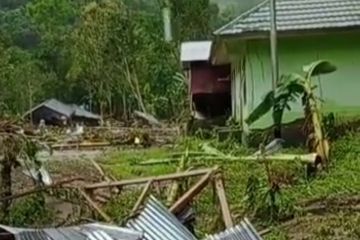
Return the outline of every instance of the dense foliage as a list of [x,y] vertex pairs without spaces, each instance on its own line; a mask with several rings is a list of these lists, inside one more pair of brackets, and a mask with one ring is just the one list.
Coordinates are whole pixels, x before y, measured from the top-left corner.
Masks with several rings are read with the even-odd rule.
[[[37,103],[52,97],[68,102],[83,104],[104,115],[118,117],[126,116],[135,109],[152,113],[160,117],[177,117],[186,107],[187,87],[183,77],[179,76],[181,69],[179,58],[179,44],[185,40],[209,39],[212,31],[232,17],[226,7],[222,13],[216,4],[208,0],[184,0],[180,1],[166,0],[98,0],[94,1],[86,0],[13,0],[0,2],[0,114],[22,114]],[[167,4],[171,9],[173,41],[169,42],[164,41],[162,8]]]

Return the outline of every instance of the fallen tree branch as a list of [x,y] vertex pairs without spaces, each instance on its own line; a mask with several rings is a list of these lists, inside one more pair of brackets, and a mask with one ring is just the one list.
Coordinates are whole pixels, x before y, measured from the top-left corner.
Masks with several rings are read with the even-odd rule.
[[194,177],[203,175],[213,170],[213,168],[205,168],[207,169],[202,169],[190,171],[189,172],[177,173],[170,174],[158,176],[153,176],[134,179],[128,180],[110,182],[106,182],[91,184],[84,187],[87,190],[104,188],[113,187],[122,187],[126,186],[133,185],[145,184],[151,180],[154,182],[158,182],[165,181],[180,179],[190,177]]
[[0,199],[0,202],[17,199],[25,196],[40,192],[55,188],[60,187],[65,184],[71,183],[71,182],[84,180],[83,178],[79,177],[73,177],[73,178],[62,180],[51,185],[47,186],[40,187],[36,187],[32,189],[19,193],[9,196],[5,197]]

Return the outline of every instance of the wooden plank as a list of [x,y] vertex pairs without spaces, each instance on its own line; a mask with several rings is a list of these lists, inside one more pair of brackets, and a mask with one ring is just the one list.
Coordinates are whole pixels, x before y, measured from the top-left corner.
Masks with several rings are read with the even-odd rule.
[[213,168],[205,168],[207,169],[202,169],[190,171],[189,172],[177,173],[170,174],[158,176],[154,176],[139,178],[127,180],[110,182],[104,182],[100,183],[90,184],[84,187],[84,189],[95,189],[113,187],[122,187],[126,186],[133,185],[145,184],[151,180],[153,180],[153,182],[157,182],[173,180],[185,178],[192,177],[200,176],[208,173],[208,172],[213,170]]
[[64,149],[74,149],[81,148],[79,149],[97,148],[108,147],[112,145],[108,142],[84,142],[82,143],[70,143],[58,144],[54,144],[50,147],[55,150]]
[[215,184],[216,190],[220,204],[221,210],[223,216],[223,220],[225,225],[227,229],[233,227],[234,225],[232,220],[230,211],[229,206],[227,201],[224,187],[223,180],[221,175],[218,175],[215,179]]
[[103,180],[107,181],[111,181],[112,180],[108,177],[107,176],[101,166],[93,159],[89,159],[92,164],[93,164],[94,168],[98,171],[101,176]]
[[194,198],[196,196],[207,186],[210,180],[210,179],[214,172],[214,170],[211,170],[204,176],[194,185],[183,195],[171,206],[170,211],[175,214],[176,213],[177,213],[184,209],[188,203],[192,201]]
[[134,215],[140,206],[143,202],[146,196],[150,190],[151,186],[153,182],[153,180],[150,180],[146,185],[143,190],[140,196],[137,201],[132,210],[131,215]]
[[84,180],[83,178],[79,177],[72,177],[74,178],[66,179],[62,180],[55,183],[51,185],[47,186],[40,187],[36,187],[26,191],[16,194],[10,196],[4,197],[0,199],[0,202],[17,199],[25,196],[40,192],[55,188],[60,187],[65,184],[67,184],[76,181]]

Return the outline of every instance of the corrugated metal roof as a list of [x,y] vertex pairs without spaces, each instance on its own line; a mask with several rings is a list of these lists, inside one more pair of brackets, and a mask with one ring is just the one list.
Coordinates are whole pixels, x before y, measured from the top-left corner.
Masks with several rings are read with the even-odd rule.
[[179,221],[176,217],[172,214],[157,200],[152,196],[151,196],[148,202],[143,210],[138,217],[129,221],[126,226],[138,231],[144,232],[144,239],[149,240],[194,240],[196,239]]
[[70,105],[72,106],[74,112],[73,114],[78,117],[90,118],[95,119],[99,119],[101,118],[100,115],[95,114],[84,109],[83,109],[80,107],[74,104]]
[[249,220],[245,218],[241,223],[241,224],[225,231],[218,234],[207,237],[205,240],[262,240],[262,239],[256,231],[255,229],[249,221]]
[[55,99],[50,99],[48,100],[38,106],[37,108],[41,105],[41,106],[45,106],[66,116],[67,117],[71,117],[74,111],[72,106],[66,104],[59,101]]
[[211,41],[194,41],[190,42],[183,42],[181,45],[181,60],[182,62],[201,61],[206,61],[210,60],[212,43]]
[[33,108],[24,114],[24,116],[26,116],[32,112],[44,106],[65,116],[68,118],[74,116],[87,118],[100,120],[101,119],[100,115],[95,114],[88,111],[82,108],[75,104],[66,104],[62,102],[55,99],[50,99]]
[[115,226],[100,224],[88,224],[74,227],[62,228],[36,229],[28,229],[14,228],[0,225],[0,229],[1,229],[14,235],[16,240],[78,240],[138,240],[142,239],[142,233],[129,229],[122,228]]
[[[279,32],[284,31],[307,30],[350,27],[360,27],[360,0],[277,0],[277,28]],[[256,7],[241,15],[215,32],[216,35],[239,35],[249,33],[269,31],[270,29],[270,2],[267,0]]]

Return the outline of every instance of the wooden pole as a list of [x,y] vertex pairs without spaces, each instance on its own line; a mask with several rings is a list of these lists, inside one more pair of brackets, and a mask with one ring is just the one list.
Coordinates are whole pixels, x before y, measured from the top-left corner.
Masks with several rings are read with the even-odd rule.
[[270,41],[271,53],[272,73],[272,88],[275,92],[276,88],[277,82],[279,78],[278,54],[277,49],[277,34],[276,13],[276,0],[270,0],[270,12],[271,20]]
[[[279,66],[278,59],[277,38],[277,33],[276,12],[276,0],[269,0],[270,2],[270,33],[270,41],[271,55],[272,77],[272,90],[274,94],[275,95],[278,79],[279,81]],[[282,134],[281,128],[281,124],[276,124],[274,130],[274,137],[276,138],[280,138]],[[273,111],[275,111],[275,101],[273,98]]]
[[143,190],[140,196],[137,201],[132,210],[131,215],[134,215],[140,206],[143,202],[146,196],[150,190],[151,186],[153,182],[151,179],[146,185]]
[[193,200],[196,195],[197,195],[207,186],[214,171],[213,170],[209,172],[204,176],[194,185],[182,196],[171,206],[170,211],[174,214],[175,214],[183,210],[186,205]]
[[148,181],[153,180],[153,182],[157,182],[173,180],[191,177],[194,177],[204,175],[208,173],[209,172],[214,170],[214,168],[205,168],[207,169],[202,169],[181,173],[176,173],[159,176],[155,176],[139,178],[135,179],[119,181],[110,182],[106,182],[91,184],[84,187],[84,189],[88,190],[91,189],[96,189],[112,187],[121,187],[133,185],[146,184]]
[[65,179],[48,186],[38,187],[32,189],[16,194],[10,196],[4,197],[0,199],[0,202],[17,199],[25,196],[40,192],[48,190],[53,188],[60,187],[65,184],[66,184],[70,183],[74,181],[83,180],[83,178],[78,177],[74,177],[76,178]]
[[223,220],[225,225],[227,229],[232,228],[234,225],[232,220],[230,211],[228,203],[226,197],[223,181],[222,177],[219,173],[218,175],[215,179],[215,184],[216,190],[220,204],[221,210],[223,216]]

